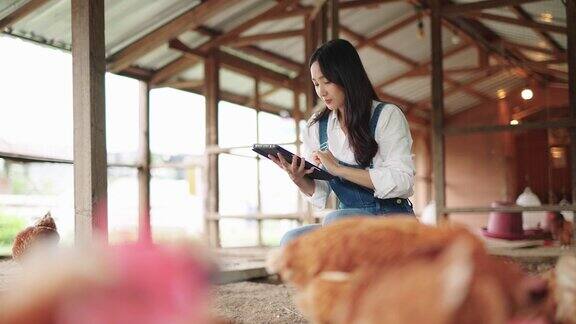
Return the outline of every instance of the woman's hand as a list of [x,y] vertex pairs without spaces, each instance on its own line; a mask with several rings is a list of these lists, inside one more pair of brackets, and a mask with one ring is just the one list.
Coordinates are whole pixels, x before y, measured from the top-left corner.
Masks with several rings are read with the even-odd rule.
[[275,163],[287,172],[293,182],[297,184],[301,184],[303,179],[305,175],[312,173],[314,170],[311,168],[307,170],[305,168],[305,160],[295,154],[292,159],[292,163],[288,163],[282,155],[279,152],[276,156],[268,155],[269,158]]
[[321,151],[315,151],[313,154],[313,158],[314,160],[318,159],[323,166],[325,167],[328,172],[334,175],[338,175],[338,173],[340,170],[340,166],[338,162],[329,150],[323,150],[325,151],[319,150]]

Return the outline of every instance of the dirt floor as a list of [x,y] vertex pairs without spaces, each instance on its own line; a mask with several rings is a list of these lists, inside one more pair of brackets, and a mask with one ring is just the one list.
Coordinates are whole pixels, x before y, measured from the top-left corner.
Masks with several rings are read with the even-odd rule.
[[299,323],[308,323],[296,309],[293,300],[293,296],[294,290],[283,284],[274,284],[254,282],[240,282],[218,286],[216,290],[216,313],[225,318],[230,320],[234,323]]

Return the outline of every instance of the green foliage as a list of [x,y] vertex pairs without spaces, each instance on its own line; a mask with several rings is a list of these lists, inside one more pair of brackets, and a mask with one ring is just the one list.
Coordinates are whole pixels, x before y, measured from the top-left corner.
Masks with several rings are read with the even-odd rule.
[[0,245],[11,245],[16,235],[24,228],[26,224],[24,220],[18,217],[6,215],[0,213]]

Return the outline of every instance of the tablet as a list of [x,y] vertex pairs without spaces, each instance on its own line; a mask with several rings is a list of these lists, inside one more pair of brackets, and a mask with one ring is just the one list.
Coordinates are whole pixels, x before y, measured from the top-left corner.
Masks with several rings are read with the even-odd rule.
[[[294,154],[287,150],[276,144],[254,144],[252,150],[257,153],[267,158],[269,154],[270,155],[277,156],[278,153],[282,154],[282,155],[288,163],[292,163],[292,158]],[[304,176],[314,179],[323,180],[330,180],[336,177],[335,176],[324,170],[318,167],[307,161],[305,161],[305,169],[310,169],[311,167],[314,171],[311,173]]]

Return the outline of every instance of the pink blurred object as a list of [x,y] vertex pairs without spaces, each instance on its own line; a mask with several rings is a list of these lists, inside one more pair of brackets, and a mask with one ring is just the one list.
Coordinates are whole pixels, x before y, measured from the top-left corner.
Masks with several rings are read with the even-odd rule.
[[96,247],[67,251],[59,251],[48,257],[43,255],[23,270],[24,279],[0,296],[0,305],[4,305],[0,317],[0,323],[7,324],[75,324],[79,323],[100,324],[114,324],[213,323],[210,313],[210,271],[208,262],[199,249],[182,248],[154,245],[147,243],[114,246]]
[[[527,230],[523,230],[523,222],[522,213],[518,212],[491,212],[488,221],[488,226],[482,230],[483,235],[488,237],[509,240],[519,240],[542,239],[547,237],[546,233],[539,228]],[[494,202],[490,205],[493,207],[497,207],[514,206],[514,204],[506,202]]]
[[205,266],[183,251],[169,249],[159,246],[136,244],[110,248],[110,265],[117,276],[111,283],[87,289],[81,298],[70,298],[64,301],[56,315],[56,322],[63,324],[81,323],[90,318],[90,323],[125,324],[133,323],[146,324],[175,323],[205,323],[207,319],[208,278]]

